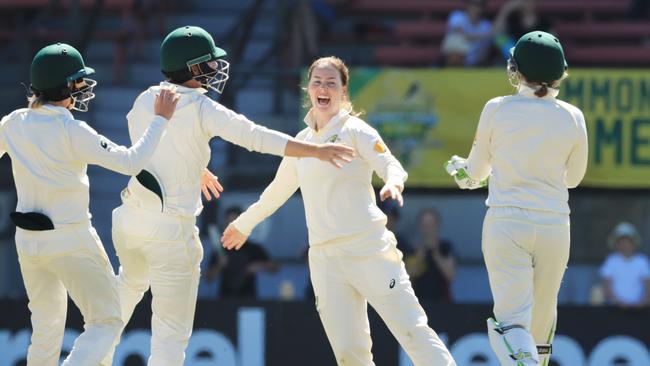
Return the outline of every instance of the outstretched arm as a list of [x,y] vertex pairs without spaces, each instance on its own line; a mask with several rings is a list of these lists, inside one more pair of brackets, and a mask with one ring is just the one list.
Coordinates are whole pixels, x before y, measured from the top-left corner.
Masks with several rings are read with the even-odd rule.
[[515,11],[521,8],[523,4],[521,0],[511,0],[504,4],[501,8],[497,14],[493,23],[493,29],[495,33],[505,33],[507,29],[506,28],[506,22],[509,16]]
[[210,137],[219,136],[225,140],[253,151],[281,156],[304,157],[312,157],[329,162],[338,167],[343,163],[350,161],[354,154],[353,149],[337,144],[325,144],[319,145],[298,140],[290,136],[254,123],[244,116],[233,111],[211,100],[206,100],[201,106],[201,115],[203,128]]
[[313,157],[330,163],[338,168],[342,167],[342,164],[349,163],[354,156],[354,149],[345,145],[329,143],[321,144],[315,144],[295,139],[292,138],[287,144],[284,155],[292,157]]
[[82,161],[89,164],[96,164],[117,172],[127,175],[134,175],[142,170],[153,154],[175,110],[179,96],[172,88],[163,88],[156,97],[154,107],[155,117],[143,135],[129,148],[118,145],[98,133],[86,123],[69,123],[68,132],[73,153]]
[[274,179],[264,191],[257,202],[252,205],[227,227],[221,239],[224,248],[231,249],[240,249],[255,226],[273,213],[288,200],[299,187],[295,164],[295,158],[285,157],[281,163]]

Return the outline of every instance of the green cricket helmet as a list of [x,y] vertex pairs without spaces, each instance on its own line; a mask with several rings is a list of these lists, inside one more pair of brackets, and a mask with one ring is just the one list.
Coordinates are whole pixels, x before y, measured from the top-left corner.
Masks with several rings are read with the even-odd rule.
[[80,53],[72,46],[62,43],[57,43],[45,47],[37,52],[32,61],[30,70],[31,90],[37,95],[44,95],[48,101],[60,101],[69,97],[73,99],[72,109],[84,112],[88,110],[89,101],[95,97],[92,89],[97,85],[96,81],[86,77],[94,73],[94,69],[86,66]]
[[510,59],[508,65],[508,71],[520,72],[529,82],[549,83],[550,84],[555,81],[561,79],[568,66],[565,57],[564,52],[559,40],[554,36],[548,33],[541,31],[534,31],[526,34],[521,37],[510,51]]
[[185,26],[177,29],[168,34],[161,44],[161,59],[160,64],[163,74],[169,78],[172,82],[181,83],[193,78],[201,83],[203,87],[211,89],[221,93],[229,76],[229,63],[222,58],[227,55],[224,50],[215,46],[212,36],[202,28],[194,26]]

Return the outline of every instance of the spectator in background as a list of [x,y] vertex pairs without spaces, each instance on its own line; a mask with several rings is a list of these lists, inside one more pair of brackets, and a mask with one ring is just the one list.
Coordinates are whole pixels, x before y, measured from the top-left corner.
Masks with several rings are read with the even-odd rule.
[[[337,15],[336,7],[345,5],[352,0],[290,0],[286,6],[289,11],[287,15],[290,23],[290,39],[288,45],[290,49],[290,58],[288,66],[296,68],[302,67],[316,57],[319,52],[319,39],[328,32],[331,25],[336,21]],[[355,26],[355,32],[359,31]]]
[[452,243],[439,237],[440,215],[438,211],[432,208],[425,208],[419,212],[417,218],[419,234],[412,254],[406,257],[405,263],[415,291],[420,299],[424,301],[449,303],[452,301],[451,284],[456,272],[456,262],[452,252]]
[[528,33],[536,30],[540,31],[551,32],[552,25],[549,19],[539,15],[536,8],[537,0],[510,0],[501,8],[494,22],[494,28],[495,32],[503,32],[515,40]]
[[536,0],[510,0],[502,6],[495,19],[493,28],[496,47],[500,50],[503,56],[507,61],[510,57],[510,49],[514,46],[516,41],[524,35],[535,30],[552,33],[552,26],[550,20],[539,15],[536,8]]
[[312,5],[312,0],[296,0],[292,7],[293,11],[291,18],[291,61],[290,63],[292,67],[301,67],[306,61],[315,58],[318,52],[319,25]]
[[[220,275],[222,276],[220,287],[220,298],[246,298],[251,299],[256,297],[256,277],[258,273],[263,271],[270,272],[275,272],[278,268],[278,264],[272,260],[265,249],[260,244],[248,241],[240,250],[234,251],[224,251],[220,245],[217,246],[210,259],[210,263],[205,275],[207,281],[213,281]],[[226,210],[224,226],[225,228],[242,213],[241,207],[232,207]]]
[[600,269],[600,274],[603,280],[605,292],[608,302],[624,309],[644,307],[650,305],[650,262],[647,256],[637,251],[641,245],[641,239],[635,227],[631,223],[623,222],[618,224],[609,237],[608,244],[614,252],[608,256]]
[[485,64],[489,54],[492,36],[492,24],[482,15],[486,0],[465,0],[466,7],[465,10],[456,10],[451,13],[448,20],[446,33],[442,43],[442,50],[445,66],[479,66]]

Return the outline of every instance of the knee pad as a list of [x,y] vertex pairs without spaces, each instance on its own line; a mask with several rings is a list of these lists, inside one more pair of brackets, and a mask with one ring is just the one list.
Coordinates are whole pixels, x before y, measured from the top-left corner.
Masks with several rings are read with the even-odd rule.
[[539,365],[539,358],[536,344],[531,334],[523,327],[519,325],[502,325],[492,318],[487,318],[488,336],[492,348],[502,366],[518,366]]

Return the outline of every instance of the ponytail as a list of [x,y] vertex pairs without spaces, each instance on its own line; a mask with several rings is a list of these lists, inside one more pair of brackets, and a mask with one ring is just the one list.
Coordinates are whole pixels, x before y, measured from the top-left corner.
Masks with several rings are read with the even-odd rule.
[[536,96],[541,98],[547,96],[549,88],[555,89],[559,88],[563,80],[567,78],[570,75],[565,71],[561,78],[557,80],[545,82],[531,82],[527,81],[525,77],[519,72],[512,76],[517,82],[512,86],[518,86],[521,82],[532,88],[536,89],[534,93]]
[[540,82],[540,86],[534,93],[536,96],[541,98],[542,97],[546,96],[548,93],[548,85],[546,82],[542,82],[541,84]]
[[29,96],[28,97],[28,108],[33,109],[39,108],[40,107],[48,102],[48,100],[47,99],[43,93],[35,93]]

